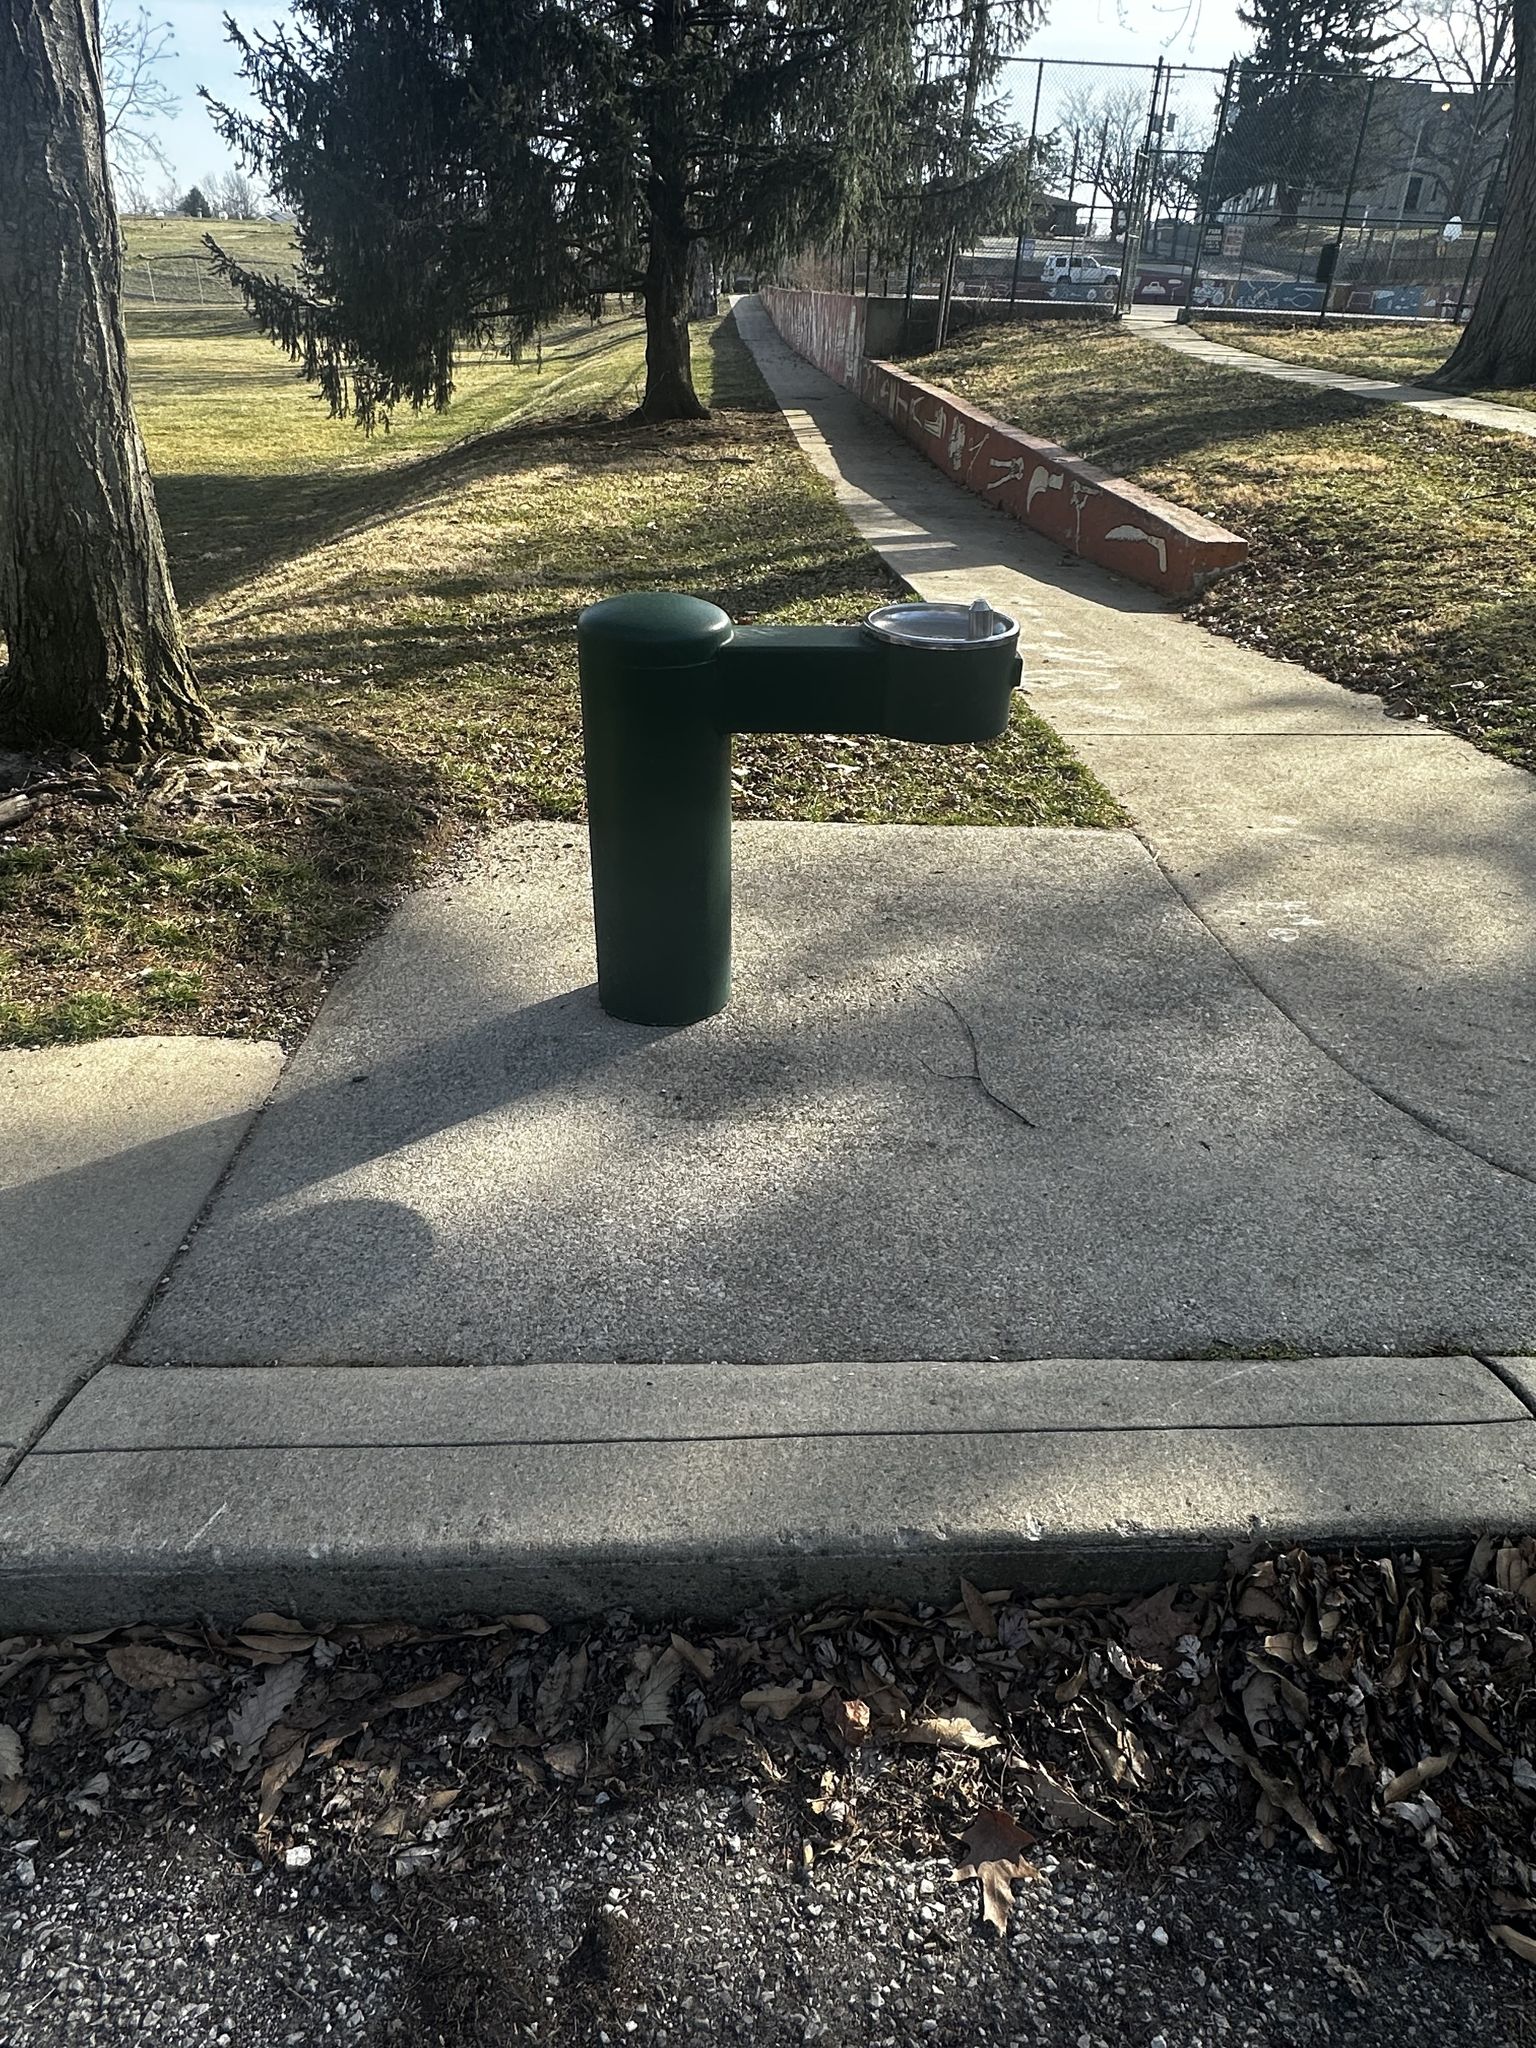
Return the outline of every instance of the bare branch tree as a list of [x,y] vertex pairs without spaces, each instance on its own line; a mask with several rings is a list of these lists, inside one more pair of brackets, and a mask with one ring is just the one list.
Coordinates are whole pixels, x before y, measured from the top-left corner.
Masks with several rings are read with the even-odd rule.
[[154,20],[142,4],[130,10],[125,0],[103,0],[100,41],[107,144],[112,173],[130,210],[143,211],[150,171],[169,172],[170,165],[154,124],[174,117],[181,103],[162,77],[161,68],[174,53],[174,34],[170,22]]
[[1421,0],[1419,5],[1403,9],[1395,24],[1405,53],[1422,74],[1451,89],[1469,89],[1480,93],[1512,79],[1515,53],[1514,34],[1515,0]]
[[216,213],[227,219],[246,219],[254,217],[260,210],[262,195],[255,181],[238,167],[232,167],[222,172],[214,174],[203,181],[203,189]]

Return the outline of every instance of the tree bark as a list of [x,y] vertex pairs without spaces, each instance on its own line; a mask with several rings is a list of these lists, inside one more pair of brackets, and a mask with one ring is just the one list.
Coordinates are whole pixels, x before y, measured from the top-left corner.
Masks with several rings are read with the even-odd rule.
[[121,310],[121,248],[106,166],[104,113],[95,0],[0,0],[0,437],[0,629],[10,661],[0,673],[0,731],[26,745],[69,744],[97,754],[137,755],[156,747],[202,745],[212,732],[183,643],[145,452],[131,408]]
[[705,418],[709,415],[693,386],[689,326],[691,303],[689,268],[691,241],[687,219],[688,167],[682,139],[689,129],[672,68],[680,52],[683,0],[654,0],[651,30],[658,83],[650,106],[647,127],[649,163],[647,175],[648,257],[644,286],[646,330],[646,389],[635,418],[647,422]]
[[1536,0],[1514,0],[1515,81],[1502,204],[1492,254],[1470,318],[1446,364],[1427,382],[1455,392],[1536,384]]

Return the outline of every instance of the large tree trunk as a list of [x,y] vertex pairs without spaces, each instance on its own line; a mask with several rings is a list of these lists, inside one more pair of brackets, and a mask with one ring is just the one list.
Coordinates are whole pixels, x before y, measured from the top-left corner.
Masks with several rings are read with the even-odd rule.
[[1429,382],[1449,390],[1495,389],[1536,384],[1536,0],[1515,0],[1513,19],[1516,72],[1502,205],[1492,254],[1470,318],[1449,359]]
[[211,732],[183,644],[145,454],[131,408],[120,306],[122,252],[108,183],[96,0],[0,0],[0,569],[0,635],[8,645],[9,667],[0,671],[0,731],[24,744],[66,743],[97,753],[138,754],[156,746],[201,744]]
[[647,422],[708,417],[693,387],[689,327],[691,301],[689,262],[691,241],[687,221],[688,168],[682,142],[687,131],[686,112],[670,79],[681,40],[681,11],[687,0],[654,0],[651,31],[656,68],[662,82],[655,90],[648,117],[648,259],[644,287],[646,330],[646,389],[636,417]]

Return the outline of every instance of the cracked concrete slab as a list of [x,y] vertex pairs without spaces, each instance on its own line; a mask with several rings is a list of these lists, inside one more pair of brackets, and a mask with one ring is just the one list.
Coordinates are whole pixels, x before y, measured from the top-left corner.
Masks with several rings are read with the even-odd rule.
[[532,1359],[806,1360],[1159,1355],[1286,1345],[1310,1353],[1524,1348],[1536,1321],[1536,1189],[1469,1156],[1368,1093],[1297,1033],[1190,914],[1131,835],[1068,831],[751,824],[737,831],[738,986],[728,1012],[682,1032],[611,1021],[594,1000],[586,846],[567,826],[519,826],[493,842],[477,871],[413,896],[332,998],[133,1348],[146,1363],[483,1364]]
[[1536,1178],[1533,973],[1536,950],[1536,785],[1528,774],[1418,723],[1387,718],[1379,701],[1208,633],[1155,598],[1057,550],[952,485],[852,396],[786,348],[753,298],[736,302],[735,317],[803,449],[858,529],[921,596],[948,600],[984,592],[1021,618],[1028,698],[1130,809],[1141,833],[1191,903],[1293,1018],[1371,1085],[1515,1172]]
[[0,1054],[0,1434],[13,1448],[24,1445],[80,1378],[119,1344],[204,1203],[280,1070],[283,1055],[275,1045],[184,1037],[146,1037]]

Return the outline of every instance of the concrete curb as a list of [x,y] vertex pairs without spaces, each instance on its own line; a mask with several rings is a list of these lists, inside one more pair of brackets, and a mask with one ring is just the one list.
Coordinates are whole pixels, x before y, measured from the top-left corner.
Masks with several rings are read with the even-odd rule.
[[1501,1376],[1467,1356],[1435,1359],[988,1362],[715,1367],[659,1365],[456,1368],[112,1368],[92,1383],[0,1494],[0,1628],[53,1630],[207,1616],[230,1623],[263,1608],[331,1618],[536,1609],[558,1617],[626,1605],[644,1613],[723,1617],[749,1607],[839,1597],[947,1598],[961,1573],[988,1584],[1118,1590],[1213,1574],[1234,1542],[1454,1547],[1481,1532],[1536,1527],[1536,1417]]

